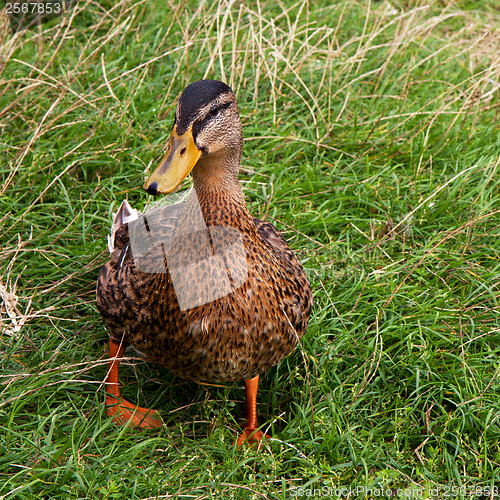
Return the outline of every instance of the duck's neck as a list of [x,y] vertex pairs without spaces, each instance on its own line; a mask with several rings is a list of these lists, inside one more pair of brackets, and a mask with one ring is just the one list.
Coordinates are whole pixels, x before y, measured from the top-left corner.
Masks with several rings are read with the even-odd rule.
[[223,154],[212,154],[200,159],[192,172],[193,184],[205,221],[207,225],[226,225],[245,230],[253,224],[253,220],[246,206],[238,174],[240,158],[240,152],[236,151],[233,155],[228,155],[227,151]]

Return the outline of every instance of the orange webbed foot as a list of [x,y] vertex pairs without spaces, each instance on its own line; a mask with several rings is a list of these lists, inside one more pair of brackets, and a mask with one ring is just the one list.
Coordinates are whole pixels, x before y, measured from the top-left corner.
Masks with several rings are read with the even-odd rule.
[[272,437],[259,430],[248,428],[244,428],[243,431],[237,439],[236,444],[239,448],[245,444],[252,447],[256,448],[257,450],[261,447],[263,439],[269,439]]
[[125,349],[125,345],[110,339],[109,344],[109,369],[106,378],[107,393],[106,394],[106,410],[108,415],[113,417],[113,421],[119,425],[124,425],[129,424],[136,428],[159,428],[163,426],[163,422],[157,411],[144,408],[134,405],[123,399],[120,395],[118,376],[119,363],[123,357]]
[[119,425],[124,425],[129,424],[136,428],[144,428],[148,429],[155,428],[159,428],[163,426],[163,422],[158,412],[154,410],[143,408],[128,402],[122,398],[116,398],[106,394],[106,411],[109,416],[113,417],[113,421]]
[[268,439],[271,437],[258,430],[257,429],[257,413],[256,404],[259,375],[245,381],[246,397],[246,418],[244,422],[241,426],[243,428],[243,432],[238,438],[235,444],[240,448],[244,443],[252,447],[260,448],[263,439]]

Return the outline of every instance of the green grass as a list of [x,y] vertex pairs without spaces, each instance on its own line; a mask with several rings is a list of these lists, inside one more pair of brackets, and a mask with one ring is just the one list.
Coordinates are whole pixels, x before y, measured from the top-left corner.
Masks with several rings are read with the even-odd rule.
[[[4,18],[0,32],[0,316],[0,499],[76,498],[285,499],[320,495],[321,488],[352,488],[351,498],[376,498],[381,489],[406,498],[495,498],[493,487],[500,485],[499,173],[500,13],[494,2],[397,0],[390,4],[376,1],[306,2],[190,2],[185,6],[125,0],[118,2],[80,2],[71,14],[35,30],[12,35]],[[106,371],[107,335],[95,306],[94,289],[99,268],[107,259],[106,237],[112,213],[125,197],[140,210],[150,201],[141,187],[146,171],[157,162],[170,131],[176,98],[188,83],[204,77],[224,79],[237,91],[245,136],[242,182],[251,212],[275,223],[304,263],[313,287],[316,305],[300,349],[262,376],[259,398],[260,423],[274,436],[260,451],[233,447],[245,401],[242,387],[197,386],[133,357],[121,367],[124,397],[159,409],[167,425],[157,432],[117,428],[103,412],[103,381]]]

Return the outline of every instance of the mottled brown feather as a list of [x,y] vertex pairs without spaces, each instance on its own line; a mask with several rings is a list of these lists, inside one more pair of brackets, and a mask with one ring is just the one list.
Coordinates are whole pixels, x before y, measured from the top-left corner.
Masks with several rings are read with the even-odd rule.
[[[250,217],[246,209],[226,203],[220,210],[210,206],[210,215],[204,218],[208,227],[229,227],[237,229],[244,243],[248,276],[244,283],[230,294],[208,303],[184,311],[180,309],[172,281],[169,273],[146,273],[139,271],[136,267],[129,243],[127,224],[118,229],[115,236],[116,248],[109,261],[101,270],[97,285],[97,305],[114,341],[123,341],[132,346],[149,361],[164,365],[182,378],[199,382],[218,383],[246,380],[259,374],[277,363],[294,349],[305,330],[312,306],[312,292],[303,268],[279,232],[269,223]],[[163,228],[166,237],[174,237],[182,216],[182,207],[176,207],[164,221]],[[180,254],[188,261],[196,254],[198,232],[183,236]],[[186,273],[186,286],[195,288],[208,278]],[[152,262],[157,261],[163,263],[163,255],[156,247],[147,258]]]

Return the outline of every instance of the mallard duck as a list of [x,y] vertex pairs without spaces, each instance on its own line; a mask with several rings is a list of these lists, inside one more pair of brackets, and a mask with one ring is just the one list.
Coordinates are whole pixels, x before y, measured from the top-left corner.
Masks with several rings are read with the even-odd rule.
[[117,423],[149,428],[161,427],[162,421],[157,411],[136,406],[121,398],[118,383],[118,367],[126,346],[131,346],[147,360],[165,366],[181,378],[200,383],[231,383],[244,381],[246,390],[246,417],[242,433],[236,441],[240,445],[247,440],[258,444],[264,435],[258,430],[256,404],[259,375],[293,351],[306,329],[312,306],[312,292],[305,271],[283,237],[273,225],[253,217],[247,209],[238,176],[243,145],[241,124],[236,97],[230,87],[220,81],[202,80],[186,86],[177,104],[173,128],[165,155],[143,187],[151,195],[172,193],[191,172],[194,187],[185,202],[141,214],[124,203],[115,217],[110,242],[111,259],[101,269],[97,284],[97,306],[110,334],[109,349],[110,362],[106,382],[106,411]]

